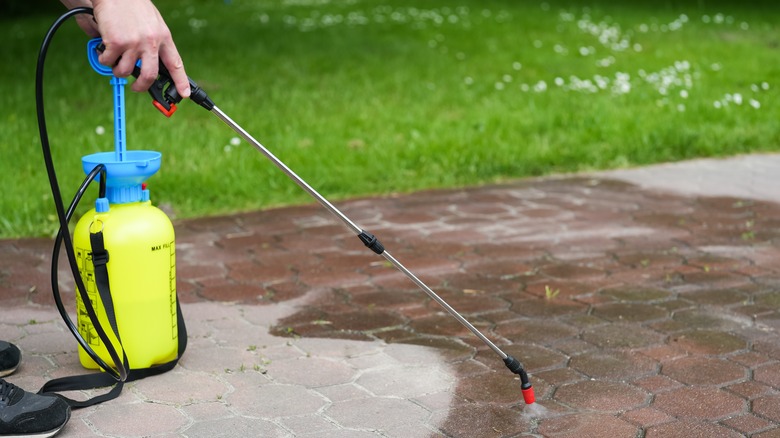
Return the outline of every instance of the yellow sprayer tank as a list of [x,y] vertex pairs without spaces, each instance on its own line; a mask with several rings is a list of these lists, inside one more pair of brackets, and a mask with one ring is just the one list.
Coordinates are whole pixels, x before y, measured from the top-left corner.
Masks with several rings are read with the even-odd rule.
[[[148,190],[139,185],[130,187],[111,187],[111,166],[109,166],[108,197],[99,199],[95,207],[80,218],[74,232],[74,245],[80,273],[101,325],[108,334],[121,358],[121,351],[111,331],[105,309],[96,286],[90,238],[90,233],[102,231],[106,250],[108,254],[107,270],[120,338],[131,369],[146,368],[176,359],[178,352],[175,253],[175,239],[173,225],[165,213],[150,203]],[[76,292],[78,332],[107,364],[114,365],[105,346],[98,337],[80,296]],[[82,365],[90,369],[98,369],[97,363],[80,347],[79,354]]]

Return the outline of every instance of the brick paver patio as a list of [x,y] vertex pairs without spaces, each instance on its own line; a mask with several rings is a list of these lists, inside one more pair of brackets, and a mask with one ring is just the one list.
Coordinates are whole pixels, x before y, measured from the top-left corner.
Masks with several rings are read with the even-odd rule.
[[[778,179],[761,173],[764,197],[737,192],[723,197],[717,184],[699,193],[654,190],[653,175],[691,180],[695,172],[664,167],[625,174],[604,174],[524,180],[500,185],[347,201],[337,204],[351,219],[380,238],[389,251],[508,353],[520,359],[529,371],[541,410],[523,405],[518,383],[497,356],[402,275],[368,250],[321,207],[314,205],[176,222],[179,294],[190,334],[188,351],[174,372],[128,385],[120,399],[76,412],[61,436],[157,436],[479,437],[549,436],[554,437],[780,437],[780,200]],[[27,389],[38,389],[47,378],[80,373],[75,344],[52,307],[48,282],[50,239],[0,241],[0,337],[17,343],[24,351],[24,365],[8,380]],[[697,167],[720,172],[722,187],[734,187],[740,175],[755,176],[757,171],[713,159]],[[780,171],[776,155],[767,159]]]

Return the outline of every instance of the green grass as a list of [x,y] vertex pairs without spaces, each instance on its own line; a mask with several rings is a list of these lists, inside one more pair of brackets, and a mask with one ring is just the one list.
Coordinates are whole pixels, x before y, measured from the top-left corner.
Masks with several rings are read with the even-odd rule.
[[[780,150],[780,70],[776,59],[780,38],[780,7],[772,3],[690,1],[686,2],[607,2],[436,0],[278,0],[254,1],[158,0],[158,6],[172,30],[189,73],[226,112],[328,199],[480,184],[537,175],[632,166],[691,158]],[[230,145],[235,134],[210,114],[187,101],[170,120],[153,109],[146,94],[127,93],[128,148],[162,151],[163,169],[149,181],[154,203],[169,206],[178,218],[218,214],[312,201],[309,197],[248,144]],[[45,31],[60,11],[56,2],[40,11],[5,2],[0,25],[6,63],[1,63],[0,170],[6,190],[0,201],[0,237],[51,235],[57,226],[38,141],[33,88],[35,61]],[[88,66],[84,52],[86,39],[74,23],[69,23],[57,34],[46,65],[46,115],[63,193],[69,200],[82,178],[80,156],[113,149],[110,86]],[[623,73],[630,88],[617,92]],[[80,211],[85,211],[95,198],[91,191]],[[599,41],[605,30],[618,38]],[[109,134],[97,135],[96,127],[103,126]],[[625,39],[628,47],[612,47]]]

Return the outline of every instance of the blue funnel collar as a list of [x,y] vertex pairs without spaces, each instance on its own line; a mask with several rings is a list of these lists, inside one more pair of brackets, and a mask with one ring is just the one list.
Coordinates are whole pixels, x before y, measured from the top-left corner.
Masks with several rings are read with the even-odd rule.
[[82,157],[82,165],[85,173],[89,173],[99,164],[104,164],[106,168],[106,192],[109,203],[114,204],[136,202],[145,200],[141,184],[159,170],[161,163],[161,153],[154,151],[126,151],[122,161],[118,161],[115,152],[106,152],[93,154]]

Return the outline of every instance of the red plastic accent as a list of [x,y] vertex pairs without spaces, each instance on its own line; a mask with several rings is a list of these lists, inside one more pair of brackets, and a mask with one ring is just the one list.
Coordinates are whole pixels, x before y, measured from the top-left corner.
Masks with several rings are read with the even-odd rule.
[[171,108],[170,110],[166,110],[164,106],[159,102],[155,100],[151,101],[155,107],[163,114],[167,117],[171,117],[173,114],[177,109],[176,105],[174,104],[170,104]]
[[524,400],[526,404],[533,404],[535,401],[535,396],[533,388],[532,387],[530,388],[521,390]]
[[142,190],[146,190],[147,186],[147,183],[145,182],[143,183],[142,184]]

